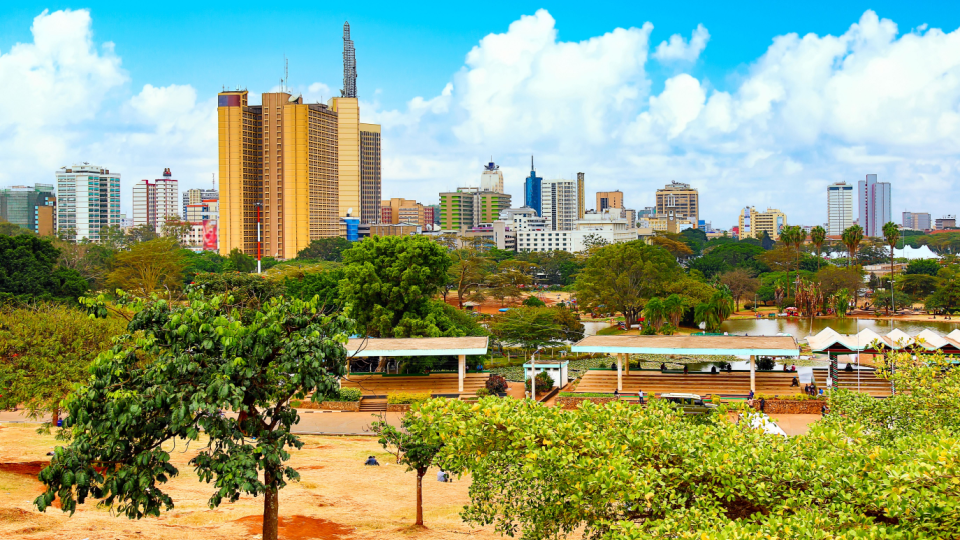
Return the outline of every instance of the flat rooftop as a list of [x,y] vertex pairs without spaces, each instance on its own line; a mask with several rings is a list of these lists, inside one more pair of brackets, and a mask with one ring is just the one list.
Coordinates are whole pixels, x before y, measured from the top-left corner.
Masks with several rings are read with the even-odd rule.
[[438,338],[357,338],[349,339],[346,348],[349,356],[358,357],[395,356],[436,356],[459,355],[483,355],[487,353],[488,345],[488,337],[440,337]]
[[717,355],[799,357],[799,346],[792,336],[647,336],[621,335],[619,336],[588,336],[572,346],[572,352],[624,353],[633,354],[678,354]]

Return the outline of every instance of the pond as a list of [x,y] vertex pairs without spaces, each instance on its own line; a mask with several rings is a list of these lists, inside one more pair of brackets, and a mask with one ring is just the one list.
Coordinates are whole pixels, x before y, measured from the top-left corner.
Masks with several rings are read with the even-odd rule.
[[780,333],[787,333],[800,340],[829,327],[841,334],[855,334],[864,329],[869,329],[879,334],[884,335],[897,328],[913,336],[926,328],[940,335],[945,335],[955,329],[960,328],[960,322],[933,320],[913,321],[881,319],[821,319],[797,318],[778,318],[776,319],[742,319],[725,321],[721,327],[722,331],[738,334],[761,335],[771,336]]

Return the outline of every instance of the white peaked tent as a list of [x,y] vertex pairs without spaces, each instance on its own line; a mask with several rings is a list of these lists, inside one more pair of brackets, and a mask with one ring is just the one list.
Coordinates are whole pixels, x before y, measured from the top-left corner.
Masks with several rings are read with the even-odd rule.
[[806,340],[814,352],[831,352],[836,353],[868,351],[914,349],[920,348],[930,351],[942,351],[946,353],[955,353],[960,352],[960,329],[954,330],[945,337],[938,334],[928,329],[923,330],[914,337],[898,329],[894,329],[883,337],[870,329],[865,329],[857,334],[849,335],[840,334],[829,327],[815,335],[808,336]]

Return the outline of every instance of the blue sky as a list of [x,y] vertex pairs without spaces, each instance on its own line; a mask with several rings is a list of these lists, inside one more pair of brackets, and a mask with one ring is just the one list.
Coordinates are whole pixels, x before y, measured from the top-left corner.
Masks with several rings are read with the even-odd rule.
[[[492,153],[507,173],[507,188],[518,198],[529,153],[538,154],[538,166],[549,178],[587,171],[588,191],[623,188],[629,206],[651,205],[653,189],[674,178],[702,188],[706,219],[727,228],[742,205],[781,207],[793,223],[816,224],[825,220],[825,184],[838,180],[854,181],[873,171],[894,183],[894,209],[954,214],[960,138],[951,118],[960,113],[954,31],[960,26],[960,3],[836,2],[793,3],[622,3],[586,9],[583,3],[486,2],[481,5],[385,3],[317,4],[289,3],[290,8],[262,10],[263,2],[232,2],[198,10],[196,2],[48,4],[24,2],[4,8],[0,21],[0,99],[10,109],[5,121],[0,114],[0,158],[10,165],[0,175],[0,185],[50,180],[52,167],[83,160],[115,164],[129,182],[171,166],[187,188],[206,182],[216,169],[215,123],[211,128],[210,100],[222,86],[244,85],[255,93],[271,89],[282,75],[284,54],[290,61],[290,84],[313,98],[327,98],[341,86],[342,21],[350,20],[357,51],[362,117],[385,124],[384,196],[412,196],[434,203],[438,191],[478,180],[480,164]],[[13,45],[39,42],[31,28],[43,11],[51,36],[64,26],[86,30],[21,57],[11,56]],[[31,96],[87,110],[68,120],[31,111],[32,104],[15,105]],[[923,181],[944,191],[940,200],[914,198],[903,187]],[[888,93],[856,90],[888,86],[902,78],[926,78]],[[655,54],[658,46],[678,34],[676,54]],[[514,65],[513,48],[531,55],[525,66]],[[698,25],[702,27],[703,50],[689,47]],[[917,74],[910,71],[939,55],[945,56]],[[88,48],[82,59],[62,53]],[[848,118],[842,112],[871,104]],[[820,81],[798,92],[805,80]],[[596,79],[595,88],[577,81]],[[46,68],[48,76],[28,80]]]

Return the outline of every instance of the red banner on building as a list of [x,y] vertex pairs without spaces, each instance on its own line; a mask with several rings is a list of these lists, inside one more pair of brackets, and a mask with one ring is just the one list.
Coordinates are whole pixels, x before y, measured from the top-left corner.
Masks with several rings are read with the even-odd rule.
[[217,222],[210,220],[203,220],[204,237],[203,242],[203,250],[216,251],[218,248],[218,235]]

